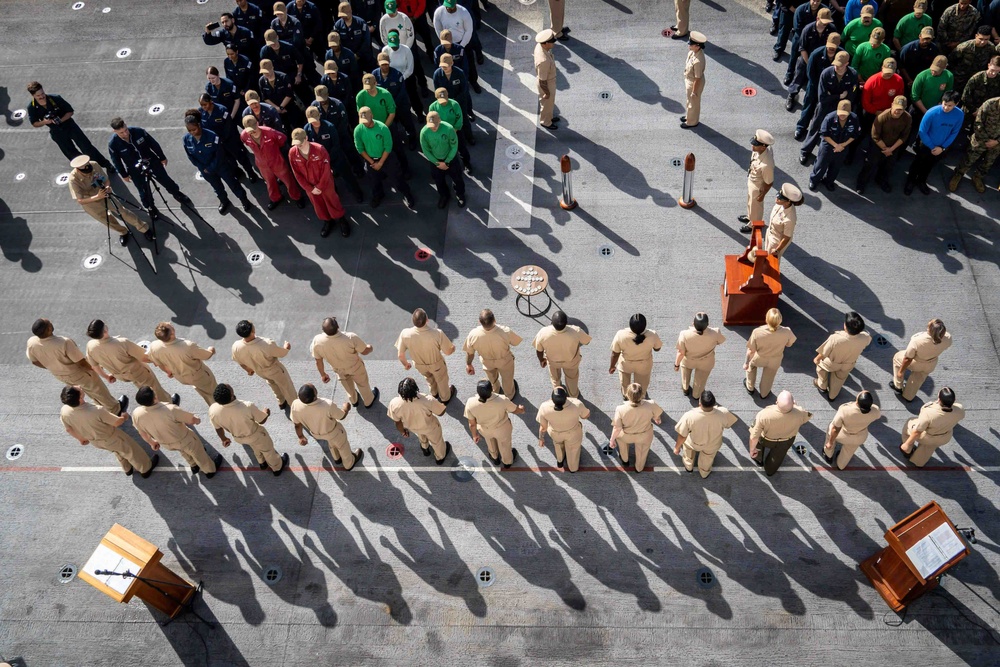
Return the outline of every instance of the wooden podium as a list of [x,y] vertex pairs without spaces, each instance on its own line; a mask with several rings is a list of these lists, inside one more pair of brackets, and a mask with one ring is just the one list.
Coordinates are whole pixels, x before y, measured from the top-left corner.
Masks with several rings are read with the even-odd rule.
[[882,597],[894,611],[899,612],[918,598],[938,585],[940,576],[968,555],[968,548],[956,529],[938,504],[932,501],[907,517],[885,532],[887,546],[861,563],[860,567]]
[[724,280],[720,288],[722,303],[723,325],[757,325],[764,324],[767,311],[777,305],[781,290],[779,259],[771,254],[763,250],[763,229],[766,224],[762,221],[752,221],[753,228],[748,246],[741,255],[726,255]]
[[[119,603],[128,603],[134,596],[167,615],[171,620],[184,610],[189,607],[198,588],[176,575],[160,562],[163,554],[157,547],[116,523],[103,538],[95,551],[77,576]],[[130,573],[125,576],[110,574],[106,572]]]

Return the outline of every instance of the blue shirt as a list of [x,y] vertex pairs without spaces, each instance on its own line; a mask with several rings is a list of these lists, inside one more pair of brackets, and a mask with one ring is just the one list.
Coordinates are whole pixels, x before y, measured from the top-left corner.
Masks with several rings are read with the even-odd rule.
[[964,120],[964,112],[956,106],[949,112],[945,112],[942,105],[938,105],[926,111],[920,123],[919,134],[922,144],[929,149],[940,147],[946,149],[951,145],[958,135]]
[[401,72],[395,68],[389,67],[389,75],[383,75],[381,68],[377,68],[372,72],[376,79],[377,85],[389,91],[397,105],[397,113],[401,108],[405,109],[409,104],[409,98],[405,86],[405,81]]
[[[809,57],[807,67],[809,85],[812,87],[815,94],[819,81],[819,77],[823,71],[832,65],[832,58],[828,57],[826,45],[824,45],[814,50]],[[842,47],[838,47],[837,52],[846,51]]]
[[[293,45],[298,52],[304,52],[305,48],[304,35],[302,27],[299,21],[293,16],[288,14],[284,25],[282,26],[279,19],[275,18],[271,21],[270,28],[274,30],[277,34],[279,41],[287,42]],[[290,5],[294,4],[294,0],[286,4]]]
[[818,99],[820,104],[833,107],[841,100],[851,101],[854,107],[856,94],[858,87],[858,78],[855,70],[848,65],[842,78],[838,79],[835,67],[831,65],[822,71],[819,78]]
[[268,45],[261,48],[260,53],[260,60],[267,59],[271,60],[275,70],[283,73],[290,77],[293,81],[298,74],[298,65],[304,64],[300,52],[290,43],[283,40],[279,40],[279,50],[276,51]]
[[357,89],[361,88],[361,83],[360,72],[356,57],[353,51],[342,46],[341,51],[339,56],[334,53],[333,49],[328,49],[325,55],[325,60],[333,60],[337,63],[339,72],[347,74],[353,87]]
[[221,104],[214,103],[211,111],[206,112],[203,108],[201,112],[201,125],[204,130],[210,130],[222,139],[229,140],[236,132],[236,128],[233,126],[230,109],[224,108]]
[[940,47],[932,41],[927,48],[922,48],[918,39],[903,46],[900,52],[899,59],[899,66],[913,79],[922,71],[929,68],[935,57],[941,54]]
[[294,18],[298,21],[301,27],[304,37],[315,39],[322,37],[322,33],[323,21],[321,13],[315,4],[307,0],[303,3],[303,7],[300,9],[295,1],[286,2],[286,10],[289,17]]
[[453,59],[453,65],[465,71],[465,48],[458,44],[453,43],[448,51],[443,45],[439,44],[435,47],[433,61],[435,63],[439,63],[441,55],[447,53],[451,55]]
[[811,54],[817,47],[825,45],[830,34],[837,32],[832,23],[828,24],[821,33],[818,29],[815,20],[803,27],[798,47],[801,55],[801,51]]
[[202,33],[203,40],[206,45],[213,45],[222,43],[227,45],[234,44],[239,52],[251,52],[255,39],[253,34],[249,29],[242,27],[237,24],[235,26],[235,34],[230,33],[221,27],[216,29],[209,33]]
[[[284,133],[284,126],[280,114],[275,107],[265,102],[260,102],[260,114],[255,116],[260,124],[261,124]],[[254,116],[252,109],[248,104],[246,109],[242,112],[241,117]]]
[[[825,116],[820,129],[820,135],[825,138],[829,138],[837,143],[843,143],[852,138],[857,139],[860,135],[860,123],[856,114],[852,112],[848,115],[843,126],[841,126],[837,112],[833,111]],[[828,146],[830,145],[826,142],[822,142]]]
[[863,0],[849,0],[845,8],[844,19],[844,25],[857,18],[860,18],[860,14],[862,7],[866,4],[871,5],[874,11],[874,15],[877,16],[879,7],[877,2],[873,0],[866,2]]
[[260,93],[262,100],[269,101],[273,106],[280,107],[286,98],[293,98],[292,82],[287,75],[281,72],[275,71],[275,78],[273,83],[268,81],[266,77],[262,75],[258,80]]
[[320,119],[320,124],[318,129],[311,124],[307,122],[304,127],[309,141],[318,143],[326,149],[334,166],[340,165],[342,168],[346,163],[346,158],[342,149],[340,134],[335,126],[327,121]]
[[128,127],[130,137],[128,141],[121,139],[117,134],[113,134],[108,143],[108,148],[112,163],[119,173],[125,176],[133,177],[133,171],[141,159],[147,159],[160,163],[166,159],[160,146],[156,140],[143,129],[138,127]]
[[212,131],[203,129],[199,140],[189,133],[184,136],[183,144],[190,161],[203,173],[211,175],[216,173],[219,165],[221,149],[219,137]]
[[[793,16],[792,33],[792,42],[797,45],[800,39],[801,33],[805,26],[811,23],[814,23],[819,9],[828,8],[826,4],[820,4],[815,13],[812,10],[810,2],[806,1],[796,9]],[[792,49],[794,54],[795,49]]]
[[343,48],[350,49],[354,54],[366,52],[362,50],[366,48],[370,51],[371,47],[370,35],[367,25],[364,20],[356,16],[353,16],[351,27],[347,25],[343,18],[339,18],[334,25],[334,29],[341,37],[341,44]]
[[[342,138],[346,136],[352,136],[349,124],[347,108],[343,103],[334,98],[329,98],[326,110],[318,99],[309,105],[319,109],[321,120],[331,123],[338,131]],[[353,144],[352,140],[349,144]]]
[[252,64],[249,58],[241,53],[237,53],[237,62],[234,63],[227,57],[224,62],[225,77],[233,83],[236,93],[241,96],[249,89],[252,73]]
[[351,91],[352,85],[350,77],[344,71],[338,71],[336,79],[331,78],[329,75],[324,74],[320,80],[320,84],[327,87],[330,97],[335,98],[346,105],[348,100],[353,101],[354,96]]
[[221,105],[228,109],[232,109],[235,101],[237,99],[237,95],[234,83],[230,80],[224,77],[220,77],[220,83],[218,87],[214,86],[210,82],[206,82],[205,91],[212,99],[214,103]]
[[469,87],[466,75],[460,68],[453,66],[450,77],[444,73],[443,68],[437,68],[433,75],[433,85],[434,89],[442,87],[448,90],[449,99],[453,99],[459,103],[464,113],[468,115],[471,104],[471,100],[469,94]]
[[237,6],[232,12],[236,25],[246,28],[253,34],[255,41],[260,42],[263,38],[263,24],[262,13],[258,6],[252,3],[248,3],[246,12]]

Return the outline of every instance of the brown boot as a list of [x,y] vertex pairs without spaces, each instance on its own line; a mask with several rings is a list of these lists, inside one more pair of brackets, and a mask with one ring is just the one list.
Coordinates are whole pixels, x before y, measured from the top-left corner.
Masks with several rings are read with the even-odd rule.
[[953,173],[952,177],[949,182],[947,187],[950,192],[955,192],[958,188],[965,173],[956,169]]
[[985,192],[986,188],[981,176],[977,174],[971,177],[972,182],[977,192],[981,194]]

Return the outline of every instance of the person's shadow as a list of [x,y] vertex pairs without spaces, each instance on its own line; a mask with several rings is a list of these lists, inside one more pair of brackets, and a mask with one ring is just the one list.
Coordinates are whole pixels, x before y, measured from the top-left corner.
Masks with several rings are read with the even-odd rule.
[[42,261],[38,256],[31,252],[30,247],[33,237],[32,233],[25,218],[15,216],[4,199],[0,196],[0,247],[5,258],[12,263],[19,263],[24,271],[34,274],[42,269]]

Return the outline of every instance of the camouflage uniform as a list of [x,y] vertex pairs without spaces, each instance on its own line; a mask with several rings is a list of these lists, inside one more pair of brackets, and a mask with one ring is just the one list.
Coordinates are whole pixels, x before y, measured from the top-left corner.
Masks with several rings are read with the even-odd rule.
[[991,98],[1000,96],[1000,76],[990,78],[984,70],[973,75],[968,81],[962,93],[961,103],[962,109],[970,121],[983,102]]
[[969,6],[967,11],[959,13],[957,2],[944,10],[941,15],[936,32],[936,38],[944,53],[948,53],[947,44],[951,42],[961,43],[967,40],[972,39],[980,22],[980,15],[974,6]]
[[[995,97],[988,100],[981,105],[974,124],[974,129],[965,158],[956,169],[953,175],[953,181],[958,180],[971,168],[976,166],[972,177],[974,185],[979,192],[984,192],[984,186],[982,181],[1000,154],[1000,97]],[[987,147],[986,142],[991,140],[998,142],[992,147]]]
[[956,90],[961,92],[966,84],[974,74],[986,69],[990,59],[997,54],[997,49],[990,43],[982,47],[978,47],[974,38],[960,43],[948,56],[948,67],[955,77],[954,86]]

